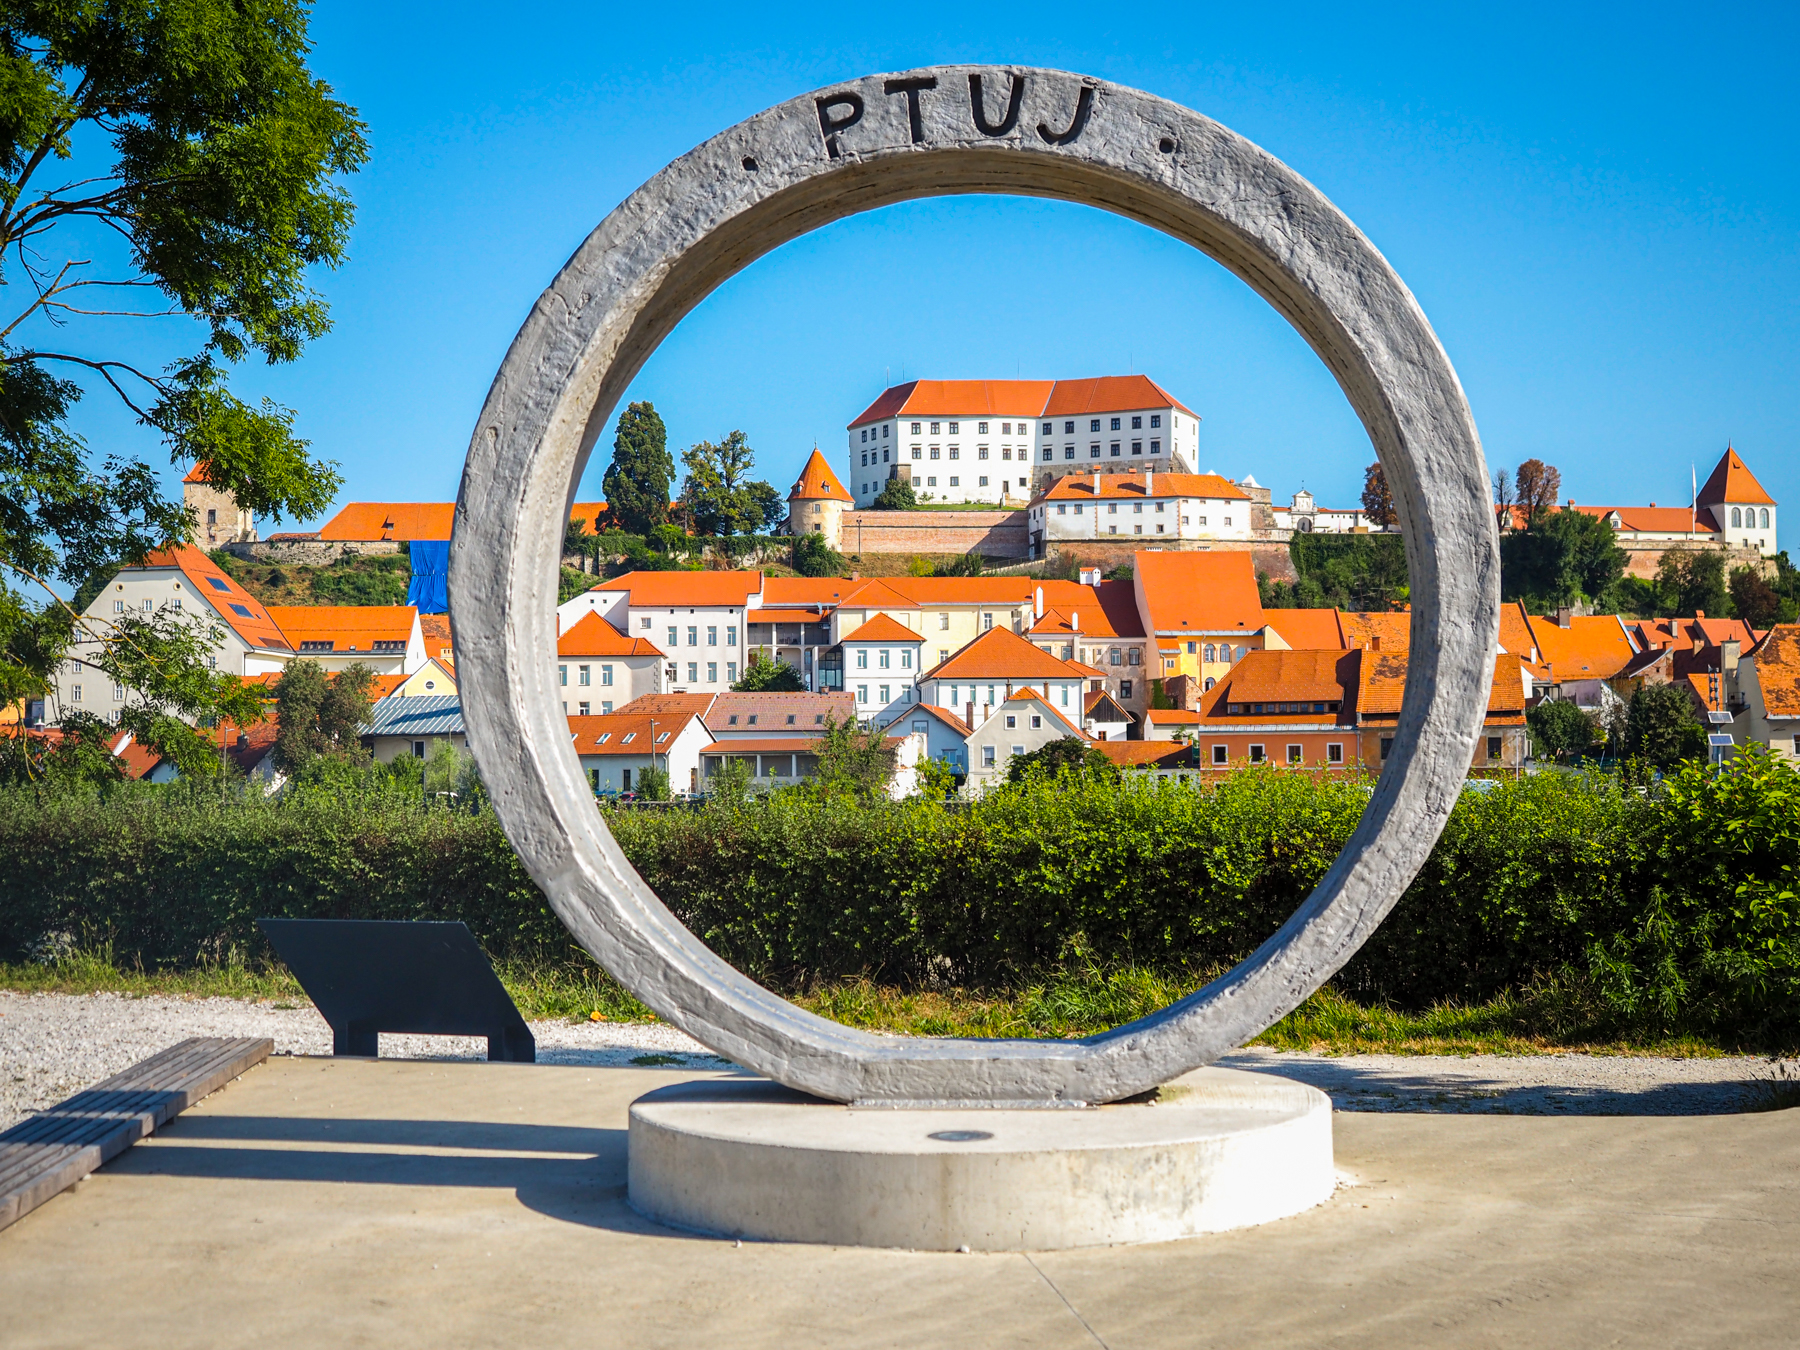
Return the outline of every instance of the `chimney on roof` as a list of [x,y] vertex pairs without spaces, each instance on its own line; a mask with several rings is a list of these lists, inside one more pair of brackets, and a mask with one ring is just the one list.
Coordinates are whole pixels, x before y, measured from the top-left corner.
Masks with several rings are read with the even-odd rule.
[[854,581],[860,579],[860,572],[856,571],[852,571],[850,579]]
[[1726,638],[1720,645],[1721,655],[1721,672],[1726,675],[1735,675],[1739,664],[1741,645],[1739,638]]
[[1070,624],[1072,633],[1079,634],[1080,632],[1078,611],[1071,611]]
[[1369,641],[1368,650],[1375,652],[1379,652],[1381,648],[1381,639],[1379,635],[1372,635]]
[[1703,620],[1707,617],[1705,611],[1697,609],[1694,617],[1697,620]]
[[1102,578],[1101,568],[1096,567],[1085,567],[1079,569],[1078,575],[1079,583],[1085,586],[1097,586]]
[[1034,617],[1037,621],[1044,617],[1044,596],[1042,586],[1037,586],[1034,591]]
[[1145,496],[1153,496],[1153,470],[1146,466],[1145,471]]

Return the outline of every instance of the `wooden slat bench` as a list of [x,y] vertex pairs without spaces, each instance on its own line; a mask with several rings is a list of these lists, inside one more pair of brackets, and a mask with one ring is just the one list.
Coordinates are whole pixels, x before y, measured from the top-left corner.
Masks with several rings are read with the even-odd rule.
[[91,1172],[192,1105],[270,1056],[273,1042],[265,1038],[193,1038],[181,1042],[0,1133],[0,1229],[7,1226]]

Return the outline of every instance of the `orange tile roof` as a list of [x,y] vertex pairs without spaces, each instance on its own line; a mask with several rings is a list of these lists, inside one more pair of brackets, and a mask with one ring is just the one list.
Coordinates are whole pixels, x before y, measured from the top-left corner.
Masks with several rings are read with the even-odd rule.
[[911,713],[915,715],[920,712],[929,713],[948,725],[957,735],[968,736],[970,729],[958,714],[944,707],[926,703],[921,703],[913,706]]
[[1761,688],[1764,715],[1778,717],[1800,717],[1800,624],[1785,624],[1771,629],[1753,658],[1757,681]]
[[1410,645],[1411,612],[1362,612],[1340,611],[1338,619],[1346,648],[1367,648],[1383,651],[1406,651]]
[[622,634],[597,612],[591,610],[558,639],[557,654],[562,657],[601,656],[626,657],[662,657],[662,651],[645,639]]
[[293,648],[266,608],[226,574],[201,550],[184,544],[151,551],[142,568],[173,568],[180,571],[198,594],[217,610],[223,621],[250,647],[287,652]]
[[918,606],[968,604],[986,604],[1009,607],[1029,603],[1035,583],[1028,577],[890,577],[882,579],[884,586]]
[[268,612],[297,652],[305,642],[331,641],[333,653],[372,652],[375,641],[409,643],[416,621],[416,610],[410,606],[271,606]]
[[761,600],[765,607],[784,606],[814,606],[827,607],[835,605],[846,591],[857,584],[847,579],[836,577],[792,577],[766,576]]
[[353,502],[347,504],[321,527],[318,536],[321,540],[449,540],[454,516],[454,503],[399,503]]
[[[402,503],[352,502],[345,505],[318,530],[316,537],[324,541],[446,541],[451,537],[455,505],[449,502]],[[577,504],[571,508],[570,520],[580,520],[592,533],[594,520],[607,504],[600,502]]]
[[578,522],[582,525],[584,533],[594,534],[599,532],[596,522],[604,515],[607,509],[607,502],[575,503],[570,512],[571,523]]
[[1134,474],[1099,474],[1099,491],[1095,489],[1094,475],[1070,474],[1056,479],[1038,500],[1054,502],[1067,500],[1196,498],[1248,500],[1248,493],[1218,474],[1138,473]]
[[715,755],[756,754],[816,753],[824,738],[816,735],[788,735],[780,736],[729,738],[716,740],[704,748],[704,753]]
[[1080,728],[1073,723],[1038,691],[1029,687],[1024,687],[1015,690],[1003,700],[1002,706],[1006,703],[1021,701],[1041,703],[1046,712],[1056,718],[1072,737],[1091,743],[1092,739]]
[[1072,665],[1046,653],[1025,638],[1006,628],[996,627],[980,635],[923,675],[920,679],[1001,680],[1020,682],[1039,679],[1064,679],[1081,678],[1081,672]]
[[1171,407],[1194,417],[1199,417],[1144,374],[1057,381],[1040,415],[1047,417],[1059,417]]
[[1184,768],[1193,766],[1193,751],[1190,746],[1165,740],[1153,741],[1135,741],[1128,740],[1098,742],[1093,746],[1121,768]]
[[708,728],[717,735],[754,726],[760,729],[822,726],[828,718],[843,723],[855,720],[855,700],[848,691],[827,692],[773,691],[729,691],[716,696],[704,715]]
[[1543,664],[1550,666],[1556,680],[1571,680],[1587,678],[1612,679],[1625,669],[1637,654],[1622,620],[1617,615],[1571,616],[1569,629],[1561,628],[1554,619],[1533,617],[1529,622]]
[[1054,386],[1052,380],[917,380],[886,389],[868,408],[848,425],[853,429],[866,423],[903,415],[953,417],[1008,416],[1034,418],[1040,414]]
[[854,499],[839,481],[818,449],[814,447],[801,473],[788,494],[789,500],[834,500],[853,504]]
[[1776,505],[1774,498],[1770,497],[1734,450],[1729,446],[1698,494],[1697,500],[1700,505],[1737,504]]
[[[1359,662],[1356,708],[1359,718],[1371,715],[1393,716],[1399,713],[1403,697],[1409,658],[1403,653],[1384,652],[1351,653]],[[1520,658],[1512,654],[1495,657],[1495,671],[1487,709],[1487,722],[1524,720],[1526,698]]]
[[635,571],[596,585],[592,590],[611,592],[628,591],[632,607],[686,608],[691,607],[744,606],[763,589],[763,575],[758,571]]
[[206,473],[208,466],[207,461],[199,460],[187,471],[182,480],[184,484],[194,483],[211,485]]
[[1250,553],[1241,551],[1141,553],[1134,554],[1136,577],[1151,624],[1157,634],[1219,634],[1250,633],[1261,629],[1265,622]]
[[1525,607],[1522,602],[1512,602],[1501,606],[1498,638],[1499,644],[1504,652],[1521,655],[1529,659],[1537,648]]
[[666,754],[679,736],[696,718],[698,714],[690,712],[664,712],[659,714],[618,712],[588,716],[570,715],[567,719],[576,753],[584,756]]
[[846,642],[882,642],[921,643],[925,641],[925,637],[909,629],[885,613],[878,613],[854,632],[841,639]]
[[1200,710],[1168,709],[1150,709],[1144,714],[1147,724],[1157,726],[1173,726],[1197,725],[1201,719]]
[[1282,650],[1252,651],[1233,667],[1222,683],[1230,686],[1226,701],[1232,703],[1342,701],[1345,697],[1340,676],[1344,653],[1337,649],[1322,650]]
[[915,608],[914,602],[889,584],[886,579],[868,578],[849,582],[839,603],[840,608]]
[[1264,613],[1266,621],[1292,649],[1343,649],[1346,645],[1336,609],[1266,609]]
[[714,694],[692,693],[645,694],[616,709],[614,713],[653,714],[660,716],[664,714],[691,713],[696,716],[704,716],[719,696]]

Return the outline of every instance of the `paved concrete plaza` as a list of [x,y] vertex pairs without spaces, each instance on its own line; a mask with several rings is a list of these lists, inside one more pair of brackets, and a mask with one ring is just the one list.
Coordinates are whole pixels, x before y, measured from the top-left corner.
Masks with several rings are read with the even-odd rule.
[[729,1242],[672,1233],[638,1218],[624,1203],[626,1106],[648,1088],[705,1075],[657,1069],[291,1058],[257,1068],[0,1236],[0,1344],[11,1347],[152,1343],[192,1346],[1028,1346],[1033,1347],[1392,1346],[1791,1345],[1800,1308],[1800,1111],[1745,1115],[1600,1117],[1339,1113],[1337,1163],[1350,1180],[1325,1207],[1267,1227],[1167,1244],[1038,1255],[945,1255]]

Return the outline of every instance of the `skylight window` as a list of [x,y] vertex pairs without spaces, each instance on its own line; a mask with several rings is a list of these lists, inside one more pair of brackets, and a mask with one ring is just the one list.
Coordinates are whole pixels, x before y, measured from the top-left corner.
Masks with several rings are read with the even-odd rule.
[[234,602],[230,604],[230,609],[238,615],[247,619],[255,618],[252,612],[246,605]]
[[216,590],[222,592],[228,592],[229,586],[227,582],[222,578],[209,576],[207,579],[210,585]]
[[635,739],[635,732],[630,733],[626,733],[622,736],[621,741],[622,744],[629,743]]

